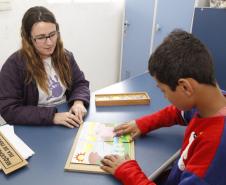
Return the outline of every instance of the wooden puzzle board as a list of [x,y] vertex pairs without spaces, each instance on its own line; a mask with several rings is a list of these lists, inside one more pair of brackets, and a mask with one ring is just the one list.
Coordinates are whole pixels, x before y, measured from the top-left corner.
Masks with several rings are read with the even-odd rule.
[[92,173],[107,173],[100,169],[100,161],[105,155],[110,154],[115,154],[122,155],[128,154],[132,160],[134,157],[134,141],[131,142],[131,136],[127,135],[122,137],[113,137],[112,132],[115,124],[107,124],[95,122],[84,122],[80,127],[76,136],[72,147],[65,166],[65,171],[74,171]]
[[131,93],[127,93],[111,94],[96,94],[95,96],[95,100],[96,106],[110,106],[127,105],[134,105],[149,104],[150,102],[150,98],[148,94],[149,93],[143,92],[135,92]]

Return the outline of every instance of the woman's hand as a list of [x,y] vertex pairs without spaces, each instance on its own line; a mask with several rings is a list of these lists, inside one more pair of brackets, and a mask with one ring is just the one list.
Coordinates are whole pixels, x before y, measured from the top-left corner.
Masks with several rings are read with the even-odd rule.
[[78,100],[76,101],[74,101],[74,103],[71,107],[69,111],[69,112],[74,114],[79,120],[82,124],[83,120],[83,117],[86,115],[87,111],[82,101]]
[[132,139],[134,139],[141,135],[141,132],[136,123],[135,120],[132,120],[132,121],[122,124],[114,128],[114,133],[115,131],[116,136],[120,136],[126,134],[131,134]]
[[70,128],[79,127],[79,126],[81,123],[81,122],[76,115],[73,114],[69,112],[63,112],[59,113],[55,113],[53,120],[54,124],[59,125],[63,125]]
[[100,168],[105,171],[113,175],[114,175],[115,172],[118,167],[125,162],[131,159],[129,157],[127,154],[125,157],[121,157],[118,155],[108,155],[104,157],[101,161],[102,165],[103,164]]

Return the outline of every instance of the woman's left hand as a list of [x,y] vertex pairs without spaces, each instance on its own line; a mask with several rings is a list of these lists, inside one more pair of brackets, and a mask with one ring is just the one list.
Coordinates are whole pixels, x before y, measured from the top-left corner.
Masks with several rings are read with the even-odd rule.
[[76,101],[74,101],[74,103],[71,107],[69,111],[71,113],[75,114],[76,117],[82,122],[83,122],[83,117],[86,115],[87,111],[82,101],[78,100]]

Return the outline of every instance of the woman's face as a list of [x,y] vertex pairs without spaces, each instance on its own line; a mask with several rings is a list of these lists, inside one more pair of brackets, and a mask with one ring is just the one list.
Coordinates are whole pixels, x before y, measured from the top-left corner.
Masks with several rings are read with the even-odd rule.
[[38,23],[33,24],[31,32],[32,42],[37,51],[42,59],[43,59],[47,58],[51,56],[55,49],[58,35],[58,31],[56,30],[56,26],[54,23],[44,22],[38,22]]

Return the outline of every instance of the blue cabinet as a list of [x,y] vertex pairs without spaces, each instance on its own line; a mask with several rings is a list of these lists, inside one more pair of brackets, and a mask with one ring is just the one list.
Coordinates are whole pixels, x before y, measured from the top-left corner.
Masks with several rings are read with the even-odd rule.
[[216,77],[217,80],[219,84],[220,88],[226,90],[226,9],[212,8],[196,8],[195,10],[193,24],[192,33],[204,43],[209,49],[212,54],[214,62]]
[[190,31],[191,30],[192,18],[194,11],[194,4],[195,0],[126,0],[125,12],[126,12],[125,18],[126,30],[124,34],[123,45],[123,49],[120,80],[123,80],[135,76],[144,72],[148,70],[148,60],[152,52],[173,29],[177,28],[181,28],[185,30]]
[[139,74],[144,72],[147,68],[147,62],[149,58],[150,52],[150,44],[152,31],[152,27],[154,14],[154,8],[155,0],[125,0],[125,25],[124,29],[123,48],[121,71],[120,79],[123,80],[128,78]]
[[165,37],[173,30],[177,28],[182,29],[189,32],[191,31],[193,14],[194,14],[195,4],[195,0],[157,0],[157,6],[155,22],[154,27],[153,41],[151,49],[151,51],[154,51],[162,42]]

